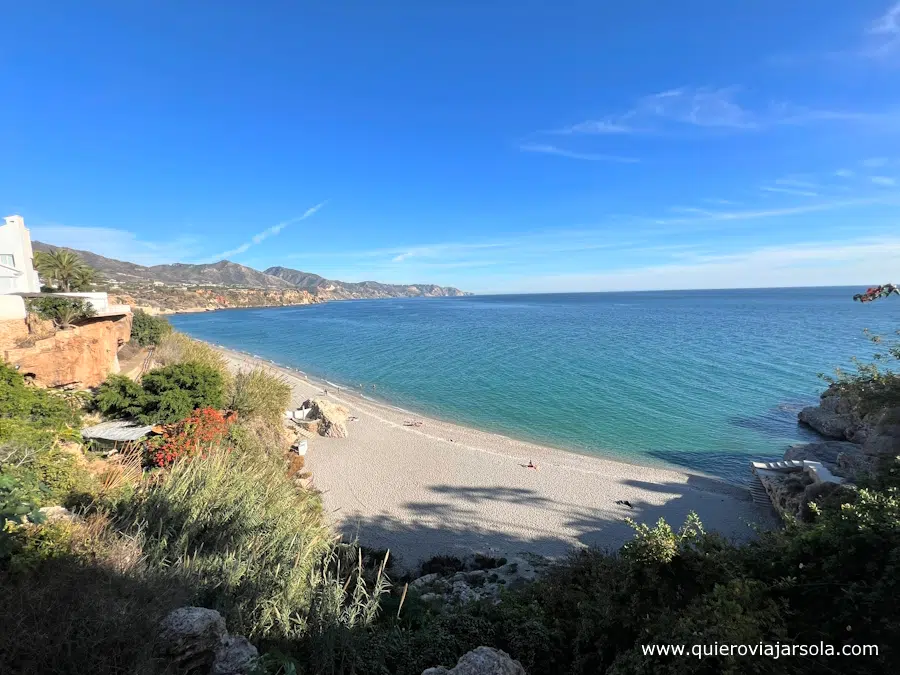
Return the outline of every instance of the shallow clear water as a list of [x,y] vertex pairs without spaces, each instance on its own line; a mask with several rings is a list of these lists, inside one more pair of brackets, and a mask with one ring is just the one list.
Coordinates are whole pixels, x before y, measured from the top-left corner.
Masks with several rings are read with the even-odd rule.
[[862,329],[886,334],[900,326],[900,303],[892,299],[865,305],[850,300],[858,289],[822,288],[676,292],[561,294],[337,302],[301,307],[232,310],[171,316],[174,327],[192,336],[288,365],[408,409],[542,444],[641,463],[663,463],[707,471],[737,482],[746,481],[748,460],[780,458],[787,445],[813,437],[796,424],[796,411],[814,401],[824,385],[817,375],[873,350]]

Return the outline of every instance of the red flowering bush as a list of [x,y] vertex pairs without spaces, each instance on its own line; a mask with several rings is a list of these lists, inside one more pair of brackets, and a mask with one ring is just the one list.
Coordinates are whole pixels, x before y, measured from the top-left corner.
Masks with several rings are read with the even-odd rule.
[[180,458],[198,455],[203,451],[222,442],[236,418],[234,413],[225,414],[213,408],[196,409],[191,416],[174,424],[165,427],[162,435],[148,449],[149,463],[158,467],[167,467]]

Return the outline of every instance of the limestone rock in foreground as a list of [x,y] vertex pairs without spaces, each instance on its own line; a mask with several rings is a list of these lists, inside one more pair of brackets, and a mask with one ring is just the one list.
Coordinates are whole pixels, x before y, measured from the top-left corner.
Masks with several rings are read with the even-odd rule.
[[430,668],[424,671],[421,675],[526,675],[526,672],[520,662],[512,659],[506,652],[489,647],[481,646],[461,657],[456,666],[451,669],[441,666]]
[[507,559],[497,559],[497,566],[480,566],[476,557],[470,556],[460,562],[462,567],[458,571],[441,574],[436,572],[424,575],[411,582],[410,587],[419,593],[423,601],[441,600],[453,604],[462,604],[482,600],[500,603],[502,591],[515,589],[539,577],[551,565],[549,560],[533,554],[523,554]]
[[161,623],[155,651],[163,662],[163,671],[167,673],[209,673],[213,675],[248,675],[256,665],[258,653],[255,647],[242,637],[228,635],[223,617],[215,610],[199,607],[184,607],[171,611]]

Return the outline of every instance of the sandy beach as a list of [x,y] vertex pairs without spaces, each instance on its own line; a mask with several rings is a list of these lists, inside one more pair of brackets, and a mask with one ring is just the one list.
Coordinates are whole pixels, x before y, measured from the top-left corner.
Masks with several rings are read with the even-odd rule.
[[[295,406],[328,390],[328,398],[345,406],[356,419],[348,423],[349,439],[313,438],[308,441],[307,466],[313,474],[313,485],[322,492],[326,509],[335,527],[347,537],[358,536],[363,545],[390,549],[406,567],[438,553],[512,555],[526,551],[548,556],[563,555],[575,545],[617,549],[633,534],[624,518],[652,524],[662,517],[677,528],[691,510],[697,512],[708,529],[738,540],[752,536],[751,524],[771,525],[773,515],[752,503],[748,491],[708,476],[661,468],[636,465],[552,449],[428,418],[383,404],[251,356],[218,347],[235,370],[258,365],[277,372],[291,385]],[[411,421],[421,421],[421,426],[404,426]],[[529,461],[537,465],[537,470],[527,468]],[[632,507],[615,503],[628,500]]]

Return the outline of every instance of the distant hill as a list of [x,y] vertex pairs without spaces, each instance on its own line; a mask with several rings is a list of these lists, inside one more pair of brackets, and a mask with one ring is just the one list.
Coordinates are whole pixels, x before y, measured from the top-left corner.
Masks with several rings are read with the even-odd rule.
[[[146,266],[104,257],[88,251],[68,249],[74,251],[89,265],[111,281],[122,284],[139,283],[174,285],[217,286],[274,290],[303,289],[322,299],[362,299],[366,298],[462,296],[467,294],[457,289],[429,284],[398,285],[369,282],[352,283],[328,280],[320,276],[282,267],[272,267],[263,272],[226,260],[210,264],[188,264],[178,263],[166,265]],[[35,241],[32,247],[38,251],[54,251],[63,248]]]
[[[167,265],[145,266],[104,257],[88,251],[70,249],[82,257],[87,264],[100,272],[109,280],[122,283],[141,281],[171,284],[216,285],[235,287],[271,289],[284,289],[293,288],[292,284],[282,279],[268,275],[248,267],[225,260],[210,264],[186,264],[178,263]],[[40,242],[33,242],[33,249],[43,251],[51,251],[62,248]]]
[[432,284],[411,284],[407,285],[387,284],[373,281],[355,282],[345,282],[326,279],[318,275],[278,266],[265,269],[265,274],[286,280],[296,287],[307,290],[316,295],[327,298],[340,299],[382,298],[395,297],[431,297],[462,296],[468,294],[453,287],[443,287]]

